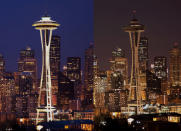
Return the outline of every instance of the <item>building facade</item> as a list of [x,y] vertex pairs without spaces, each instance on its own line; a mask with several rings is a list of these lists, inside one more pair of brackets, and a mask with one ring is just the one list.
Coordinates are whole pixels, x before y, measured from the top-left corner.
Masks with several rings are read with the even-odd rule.
[[89,48],[85,50],[85,58],[84,65],[85,63],[84,68],[84,94],[85,98],[83,104],[84,102],[85,108],[89,109],[93,109],[93,94],[94,78],[94,63],[96,58],[94,52],[94,44],[92,43],[91,42]]
[[154,58],[154,72],[157,77],[161,80],[161,90],[163,94],[167,94],[168,90],[168,78],[167,80],[168,76],[168,72],[167,63],[167,58],[163,56],[158,56]]
[[57,106],[57,101],[58,89],[58,85],[59,81],[58,77],[60,70],[61,52],[60,54],[60,52],[61,44],[60,46],[61,41],[61,37],[57,35],[53,35],[51,40],[50,49],[50,69],[51,77],[52,93],[52,102],[53,106]]
[[175,43],[173,47],[169,52],[169,79],[171,86],[181,86],[181,49],[179,48],[177,43]]
[[38,87],[37,82],[37,61],[35,57],[35,53],[34,50],[33,50],[29,47],[28,47],[25,49],[20,51],[20,56],[18,62],[18,72],[30,73],[31,76],[33,81],[33,87],[34,91],[37,91],[37,85]]

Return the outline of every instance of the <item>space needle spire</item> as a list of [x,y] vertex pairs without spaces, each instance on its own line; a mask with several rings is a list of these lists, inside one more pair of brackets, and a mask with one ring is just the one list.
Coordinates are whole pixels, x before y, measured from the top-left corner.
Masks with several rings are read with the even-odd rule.
[[123,30],[126,32],[128,32],[130,41],[131,48],[132,54],[132,63],[131,70],[130,87],[128,101],[128,111],[130,107],[136,108],[135,109],[135,113],[138,114],[142,113],[142,104],[143,106],[142,99],[142,91],[143,91],[140,78],[139,64],[138,53],[140,38],[142,31],[143,33],[145,29],[144,25],[140,24],[138,20],[136,19],[135,15],[136,11],[135,10],[131,13],[133,13],[133,17],[128,26],[123,27]]
[[46,15],[45,14],[39,21],[35,22],[32,26],[36,27],[34,28],[40,31],[40,35],[42,48],[42,68],[40,86],[38,102],[37,113],[36,123],[38,123],[42,121],[46,121],[48,122],[54,120],[54,112],[56,109],[56,108],[52,106],[52,91],[51,82],[50,63],[50,46],[52,35],[53,30],[57,29],[57,27],[61,25],[56,22],[50,19],[52,18]]

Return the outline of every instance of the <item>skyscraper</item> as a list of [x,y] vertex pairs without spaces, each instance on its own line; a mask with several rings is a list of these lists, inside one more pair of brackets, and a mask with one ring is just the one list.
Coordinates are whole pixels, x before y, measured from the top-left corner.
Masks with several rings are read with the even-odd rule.
[[138,53],[139,65],[140,71],[141,69],[143,73],[144,72],[148,69],[148,38],[146,37],[141,37],[140,39]]
[[67,66],[66,73],[68,78],[76,84],[80,84],[81,82],[81,58],[79,57],[68,57],[67,60]]
[[147,86],[147,90],[146,88],[148,101],[149,102],[153,104],[155,104],[158,96],[161,94],[161,80],[159,79],[158,78],[155,74],[155,73],[150,72],[152,71],[147,70],[146,73],[146,78]]
[[61,58],[60,49],[60,45],[61,37],[56,35],[53,35],[52,38],[50,46],[50,69],[51,75],[52,91],[52,104],[55,106],[57,106],[57,102],[58,86],[59,81],[58,77],[60,70],[60,56]]
[[107,86],[111,85],[111,88],[105,92],[105,105],[108,107],[109,111],[113,112],[117,112],[121,111],[121,107],[126,106],[127,106],[127,96],[126,91],[128,83],[128,61],[126,57],[125,58],[125,54],[124,50],[123,50],[119,48],[115,48],[113,52],[112,53],[112,59],[109,61],[111,65],[109,73],[106,75],[108,75],[107,79],[109,83]]
[[163,56],[158,56],[154,58],[154,72],[157,77],[161,80],[161,90],[163,94],[167,94],[168,90],[168,85],[167,76],[168,78],[167,69],[167,58]]
[[31,76],[33,81],[33,87],[34,91],[37,91],[37,61],[35,57],[35,53],[34,50],[33,50],[29,47],[28,46],[25,50],[21,50],[20,52],[20,56],[18,62],[18,72],[30,73]]
[[140,39],[138,51],[139,71],[139,80],[140,84],[142,87],[143,90],[144,88],[144,92],[141,94],[143,94],[142,96],[143,100],[146,100],[147,96],[146,91],[147,84],[147,80],[146,76],[147,78],[146,72],[148,69],[148,59],[149,61],[148,56],[148,38],[144,37],[140,37]]
[[173,47],[169,52],[169,78],[171,86],[181,86],[181,50],[176,42]]
[[5,62],[4,58],[2,54],[0,54],[0,112],[2,112],[4,114],[8,113],[6,114],[14,113],[15,111],[15,103],[16,105],[15,98],[16,92],[15,85],[15,81],[14,77],[12,73],[6,72],[5,67]]
[[159,79],[163,80],[167,80],[167,58],[163,56],[158,56],[154,58],[154,70],[155,74]]
[[53,35],[52,38],[50,48],[50,64],[51,76],[53,77],[57,77],[57,74],[60,70],[60,58],[61,60],[60,47],[61,37],[56,35]]
[[16,116],[19,118],[29,118],[30,113],[36,113],[37,101],[38,94],[34,92],[33,85],[33,79],[30,72],[21,72],[19,75],[19,79],[18,77],[19,82],[17,83],[19,83],[18,87],[19,87],[18,93],[16,95]]
[[68,110],[70,109],[69,102],[74,99],[74,85],[73,81],[72,81],[62,73],[60,71],[59,76],[59,81],[58,96],[58,107],[62,110]]
[[15,103],[16,105],[15,97],[16,93],[15,88],[15,83],[14,78],[12,74],[13,73],[5,73],[4,71],[3,76],[1,76],[0,83],[0,112],[3,112],[3,114],[8,113],[14,113],[15,111]]
[[125,87],[128,83],[128,61],[126,57],[125,58],[125,54],[124,50],[120,49],[121,48],[116,48],[112,53],[112,58],[109,62],[111,63],[111,67],[112,75],[111,74],[112,82],[112,89],[125,89]]
[[169,76],[170,88],[170,92],[171,98],[175,98],[180,97],[181,93],[181,50],[178,45],[178,43],[174,43],[174,44],[173,48],[169,51]]
[[94,63],[96,58],[94,52],[94,44],[92,43],[90,43],[90,45],[88,49],[86,49],[85,54],[85,58],[84,65],[85,63],[84,70],[84,85],[85,91],[84,89],[85,93],[84,91],[85,99],[85,103],[88,107],[89,105],[91,109],[93,105],[93,93],[94,77]]
[[95,76],[94,83],[93,98],[94,98],[93,100],[95,101],[93,101],[95,109],[94,110],[96,114],[96,115],[100,115],[100,113],[104,113],[106,108],[105,107],[105,92],[106,92],[108,87],[108,83],[107,76],[105,71],[99,71],[99,73]]
[[[57,81],[58,74],[60,71],[60,56],[61,58],[60,49],[60,40],[61,40],[60,36],[54,35],[53,34],[50,46],[50,62],[51,78],[52,80],[56,79]],[[53,82],[52,85],[54,84]]]

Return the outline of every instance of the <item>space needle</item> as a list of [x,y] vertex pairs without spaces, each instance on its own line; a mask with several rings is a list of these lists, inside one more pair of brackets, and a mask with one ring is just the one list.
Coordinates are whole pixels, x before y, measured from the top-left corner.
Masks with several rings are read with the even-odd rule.
[[142,94],[143,88],[141,84],[139,68],[138,52],[140,39],[141,33],[142,31],[143,33],[145,29],[144,25],[140,24],[138,20],[135,17],[135,15],[136,11],[133,11],[133,18],[130,22],[128,26],[123,27],[123,30],[126,32],[128,32],[130,41],[131,48],[132,54],[132,63],[131,70],[130,87],[128,101],[128,114],[131,106],[132,107],[135,108],[135,113],[137,114],[141,114],[142,112],[143,101],[142,100]]
[[50,46],[52,35],[53,30],[57,29],[57,27],[61,25],[56,22],[56,21],[51,20],[51,17],[47,16],[43,16],[40,21],[35,22],[32,26],[36,27],[34,28],[40,31],[40,35],[42,48],[42,68],[40,86],[38,102],[37,113],[36,122],[37,124],[42,121],[46,121],[48,122],[54,120],[54,112],[56,109],[56,108],[52,106],[52,95],[51,82],[50,63]]

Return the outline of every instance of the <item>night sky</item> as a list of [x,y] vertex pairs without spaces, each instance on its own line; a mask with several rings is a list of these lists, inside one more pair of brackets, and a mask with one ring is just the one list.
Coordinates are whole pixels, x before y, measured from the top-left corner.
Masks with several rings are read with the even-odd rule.
[[111,56],[111,52],[115,47],[119,47],[125,50],[130,64],[130,55],[131,53],[129,40],[128,33],[126,33],[120,28],[123,26],[128,25],[129,21],[130,21],[131,17],[132,10],[136,10],[136,16],[140,23],[144,24],[146,28],[145,33],[142,35],[148,37],[149,41],[149,54],[151,59],[156,56],[168,56],[168,52],[172,47],[174,42],[178,42],[180,47],[181,43],[181,0],[159,0],[161,1],[155,0],[95,0],[94,7],[94,37],[96,48],[96,53],[100,61],[101,68],[105,69],[108,68],[108,60]]
[[1,1],[0,6],[0,39],[0,52],[4,57],[6,61],[6,70],[11,72],[17,71],[17,61],[19,56],[19,52],[21,49],[25,49],[28,45],[35,50],[36,56],[38,60],[39,71],[40,73],[41,61],[41,48],[40,37],[39,32],[32,27],[32,24],[36,21],[40,20],[41,16],[43,16],[46,12],[54,20],[61,24],[58,30],[54,32],[54,35],[59,35],[63,38],[61,45],[61,52],[62,58],[61,63],[65,64],[66,60],[66,57],[71,56],[80,56],[83,58],[84,54],[84,50],[89,47],[89,42],[93,41],[93,0],[4,0],[6,1]]

